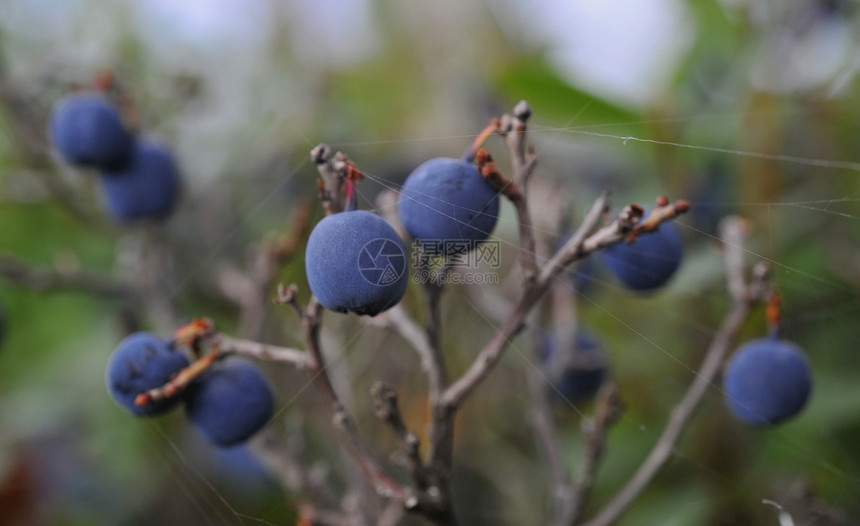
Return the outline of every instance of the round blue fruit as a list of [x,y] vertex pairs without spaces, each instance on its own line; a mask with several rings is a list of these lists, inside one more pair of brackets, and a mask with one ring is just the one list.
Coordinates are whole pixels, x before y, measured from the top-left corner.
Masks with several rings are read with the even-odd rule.
[[122,122],[119,112],[106,98],[98,94],[89,92],[71,95],[58,102],[53,111],[49,126],[53,141],[57,150],[66,161],[73,165],[103,169],[118,169],[129,160],[133,147],[133,138]]
[[272,392],[263,374],[252,364],[239,360],[229,360],[214,366],[186,390],[185,397],[188,418],[207,440],[220,447],[228,447],[245,441],[262,428],[272,418],[274,403]]
[[127,337],[120,343],[110,359],[107,371],[107,381],[109,392],[119,404],[137,416],[154,416],[170,409],[178,402],[178,397],[169,398],[143,407],[136,406],[134,402],[137,396],[149,390],[163,386],[178,372],[190,364],[185,356],[160,339],[148,333],[136,333]]
[[633,244],[622,243],[610,246],[598,254],[600,261],[611,270],[622,283],[632,290],[642,292],[652,291],[665,285],[680,266],[683,253],[683,242],[677,229],[672,223],[663,223],[656,232],[643,235]]
[[346,211],[328,216],[318,223],[309,237],[305,258],[307,278],[312,292],[324,307],[335,312],[351,312],[373,316],[397,304],[405,293],[408,277],[405,247],[393,228],[378,216],[366,211]]
[[772,338],[751,341],[739,349],[729,363],[724,376],[724,390],[726,400],[731,411],[737,419],[750,426],[767,426],[776,424],[794,416],[803,408],[810,394],[812,381],[809,366],[800,349],[792,343]]
[[[552,389],[553,393],[557,396],[572,402],[583,401],[593,397],[599,389],[608,374],[608,361],[602,348],[596,341],[582,334],[577,334],[573,360],[562,374],[550,376],[557,378]],[[557,349],[556,338],[552,335],[548,335],[544,341],[541,356],[545,365],[552,360]]]
[[467,252],[490,236],[496,224],[499,210],[498,194],[480,175],[476,167],[464,160],[437,158],[426,162],[417,167],[404,182],[399,203],[399,213],[401,221],[410,235],[436,254],[445,255]]
[[103,172],[103,184],[109,209],[116,218],[123,221],[129,221],[141,219],[163,219],[172,211],[179,194],[179,181],[177,168],[172,154],[164,147],[154,143],[143,141],[137,141],[129,163],[120,170]]

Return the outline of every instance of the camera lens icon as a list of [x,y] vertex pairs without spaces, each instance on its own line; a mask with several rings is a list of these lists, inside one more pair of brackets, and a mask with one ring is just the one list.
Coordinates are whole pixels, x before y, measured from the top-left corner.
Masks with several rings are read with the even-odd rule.
[[359,254],[358,263],[360,273],[365,280],[374,285],[381,286],[387,286],[399,280],[406,270],[406,256],[402,247],[390,239],[379,238],[366,243],[362,248]]

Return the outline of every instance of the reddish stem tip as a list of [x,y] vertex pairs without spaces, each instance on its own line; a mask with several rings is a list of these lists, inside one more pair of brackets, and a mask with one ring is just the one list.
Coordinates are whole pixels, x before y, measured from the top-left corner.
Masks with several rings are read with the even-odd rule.
[[689,201],[684,200],[680,200],[676,202],[675,207],[675,211],[678,213],[684,213],[688,211],[690,207],[690,205]]
[[134,401],[135,406],[142,407],[148,406],[151,401],[151,396],[147,393],[142,393],[137,395]]

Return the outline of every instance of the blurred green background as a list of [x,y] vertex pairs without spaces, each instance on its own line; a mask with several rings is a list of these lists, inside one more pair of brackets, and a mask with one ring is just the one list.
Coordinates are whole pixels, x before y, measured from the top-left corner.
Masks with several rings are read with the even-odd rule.
[[[289,228],[291,209],[316,195],[316,174],[307,152],[321,140],[348,154],[369,177],[359,186],[361,208],[375,209],[374,195],[399,186],[412,169],[428,157],[459,157],[486,122],[525,98],[534,110],[531,135],[540,159],[537,177],[561,186],[574,226],[602,189],[611,188],[615,205],[652,204],[658,195],[691,200],[692,212],[677,221],[686,241],[685,264],[667,289],[646,299],[628,293],[606,272],[579,295],[579,321],[606,344],[627,411],[612,432],[588,515],[620,489],[656,440],[674,402],[680,398],[729,304],[723,280],[716,224],[727,214],[740,214],[752,222],[747,261],[769,260],[785,300],[783,336],[807,350],[816,382],[810,404],[799,417],[772,431],[747,430],[730,417],[714,385],[667,466],[619,524],[753,525],[778,523],[776,512],[760,500],[778,501],[802,524],[857,524],[860,516],[860,365],[857,360],[860,275],[860,16],[856,2],[811,0],[780,3],[754,0],[496,0],[461,2],[214,0],[6,0],[0,8],[0,252],[36,268],[129,280],[164,256],[152,280],[165,303],[143,306],[74,290],[37,291],[15,279],[0,278],[6,332],[0,346],[0,525],[294,524],[297,507],[242,449],[225,456],[206,445],[178,412],[153,420],[135,420],[111,401],[104,385],[105,364],[116,343],[135,326],[169,337],[177,320],[209,315],[227,332],[240,330],[239,309],[216,292],[223,268],[245,268],[259,242]],[[97,176],[61,167],[50,154],[44,127],[54,101],[108,69],[135,103],[143,131],[169,144],[182,164],[184,196],[177,213],[163,225],[119,226],[105,216]],[[548,473],[531,431],[525,375],[533,352],[521,337],[459,416],[454,480],[456,511],[464,524],[544,524],[549,512]],[[394,443],[372,412],[367,388],[380,378],[397,385],[409,425],[423,434],[426,424],[425,382],[417,357],[402,340],[344,315],[326,315],[328,347],[345,349],[334,370],[353,385],[345,396],[375,454],[397,478],[405,474],[388,461]],[[354,476],[305,377],[284,367],[266,366],[283,409],[271,427],[303,443],[305,459],[329,474],[336,494]],[[495,329],[466,288],[451,288],[445,297],[443,341],[451,369],[461,372]],[[576,467],[581,444],[578,411],[560,404],[554,412],[571,469]],[[292,313],[272,309],[263,338],[276,343],[302,345]],[[502,276],[515,269],[516,218],[506,203],[495,234],[504,244]],[[306,290],[300,253],[277,276]],[[742,340],[766,333],[761,311],[744,327]],[[421,318],[420,288],[407,292],[406,305]],[[486,145],[501,160],[507,155],[500,139]],[[313,221],[324,214],[314,202]]]

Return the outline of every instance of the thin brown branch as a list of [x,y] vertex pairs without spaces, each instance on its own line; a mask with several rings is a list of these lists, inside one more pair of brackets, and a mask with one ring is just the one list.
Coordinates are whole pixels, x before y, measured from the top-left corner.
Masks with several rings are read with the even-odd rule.
[[[770,289],[766,282],[768,272],[760,266],[754,271],[754,281],[742,289],[730,283],[730,292],[733,296],[733,308],[723,321],[705,354],[704,360],[688,390],[672,411],[668,422],[656,444],[634,475],[622,489],[586,526],[607,526],[619,519],[628,508],[644,490],[670,458],[680,437],[717,374],[734,340],[748,317],[752,307],[770,296]],[[722,223],[721,238],[731,240],[724,244],[725,261],[730,282],[742,273],[742,257],[736,253],[742,250],[740,239],[744,231],[741,218],[729,218]]]
[[[558,253],[550,259],[533,285],[525,287],[513,310],[495,335],[479,353],[475,360],[461,377],[448,387],[444,395],[444,402],[449,408],[456,409],[487,375],[500,358],[509,341],[519,332],[528,313],[547,290],[553,279],[572,263],[605,246],[624,241],[633,233],[641,235],[656,231],[656,225],[640,230],[637,226],[643,210],[635,205],[627,206],[611,224],[587,236],[607,206],[608,195],[604,194],[593,205],[583,224]],[[687,210],[687,206],[672,205],[668,204],[661,208],[672,208],[667,212],[658,207],[652,214],[656,213],[661,222],[673,218]]]
[[296,349],[266,344],[248,340],[232,338],[220,333],[212,337],[212,343],[220,349],[223,354],[236,354],[263,361],[268,361],[289,364],[299,369],[310,369],[313,364],[311,357],[308,352]]
[[385,327],[396,332],[412,346],[419,356],[421,365],[428,378],[428,385],[431,399],[440,396],[443,388],[442,373],[439,360],[435,356],[437,351],[432,345],[427,333],[415,322],[411,319],[402,306],[399,304],[373,318],[368,318],[367,321],[373,325]]
[[137,395],[134,402],[136,406],[143,407],[176,396],[196,379],[212,366],[223,355],[216,349],[205,355],[199,358],[180,371],[164,385],[144,392]]
[[549,473],[549,478],[553,511],[553,516],[557,516],[560,512],[560,503],[567,493],[569,474],[553,417],[547,393],[547,377],[536,364],[527,373],[527,378],[530,395],[530,418],[537,443],[541,452],[545,458]]
[[310,151],[311,159],[315,164],[319,173],[320,178],[319,187],[319,196],[327,215],[340,212],[344,209],[344,197],[343,192],[344,184],[344,180],[340,175],[333,165],[331,157],[331,149],[326,145],[321,143]]
[[[302,446],[303,442],[297,437],[298,433],[291,433],[289,437],[285,437],[271,426],[266,426],[250,440],[249,447],[261,459],[263,464],[277,479],[285,489],[302,500],[302,496],[307,496],[315,505],[330,509],[336,508],[338,503],[330,484],[326,481],[325,470],[308,464],[306,460],[307,455]],[[299,507],[306,507],[305,503],[299,501]]]
[[[311,206],[310,201],[304,201],[294,208],[287,230],[276,238],[263,242],[256,250],[248,269],[245,273],[246,279],[235,279],[236,284],[233,288],[238,290],[240,311],[240,333],[252,339],[262,339],[265,335],[266,324],[271,304],[266,300],[277,276],[279,269],[299,252],[308,234]],[[222,283],[222,288],[226,288],[230,283]]]
[[75,290],[104,296],[117,297],[133,297],[138,293],[132,284],[119,280],[89,274],[79,271],[63,271],[55,269],[39,268],[32,267],[11,255],[0,253],[0,277],[22,287],[38,291],[63,290]]
[[371,392],[374,402],[375,413],[377,417],[385,422],[392,431],[405,458],[407,471],[411,474],[417,488],[423,491],[427,486],[427,476],[424,464],[420,454],[420,441],[417,435],[407,428],[400,410],[396,391],[392,386],[383,382],[376,382],[373,386]]
[[536,166],[536,158],[533,147],[527,140],[527,122],[533,111],[524,99],[516,105],[512,115],[505,114],[501,119],[499,133],[504,136],[509,147],[511,155],[513,170],[513,179],[525,195],[528,182]]
[[353,459],[366,478],[370,481],[381,496],[393,498],[401,502],[406,508],[414,508],[417,504],[417,499],[404,487],[384,474],[381,468],[373,458],[360,438],[351,418],[336,392],[327,371],[319,340],[319,331],[323,310],[322,306],[313,296],[300,319],[312,361],[311,372],[313,381],[332,416],[333,422],[339,433],[341,443],[347,452]]
[[517,210],[520,244],[520,262],[523,274],[523,282],[527,285],[533,281],[537,275],[536,246],[531,221],[531,217],[525,195],[520,185],[502,175],[491,155],[484,149],[479,149],[477,153],[477,164],[479,172],[490,185],[498,192],[508,197]]
[[618,389],[612,381],[603,385],[599,393],[594,417],[582,421],[582,431],[585,445],[582,455],[578,476],[571,495],[559,517],[558,526],[564,526],[575,524],[579,519],[596,480],[596,474],[605,452],[605,447],[609,431],[620,416],[623,409],[620,400]]

